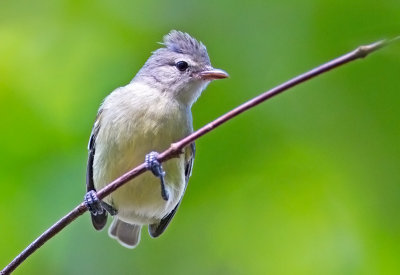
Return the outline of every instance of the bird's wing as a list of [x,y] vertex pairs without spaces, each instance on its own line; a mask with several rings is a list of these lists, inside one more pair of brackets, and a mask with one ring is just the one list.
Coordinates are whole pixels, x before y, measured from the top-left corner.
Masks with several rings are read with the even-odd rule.
[[[173,210],[167,215],[163,218],[161,219],[159,223],[149,225],[149,228],[148,228],[150,236],[154,238],[157,237],[163,233],[167,227],[174,216],[181,202],[182,198],[181,199]],[[195,143],[191,143],[190,146],[189,152],[185,166],[185,191],[187,187],[189,179],[192,173],[193,166],[195,155]]]
[[[89,153],[87,166],[86,177],[86,182],[87,192],[92,190],[96,191],[94,186],[93,175],[93,164],[95,152],[96,137],[99,131],[100,127],[100,120],[102,109],[100,109],[97,115],[96,120],[91,133],[88,146]],[[96,215],[91,214],[92,224],[96,230],[100,230],[106,225],[107,219],[107,211],[103,211],[103,214],[94,216]]]

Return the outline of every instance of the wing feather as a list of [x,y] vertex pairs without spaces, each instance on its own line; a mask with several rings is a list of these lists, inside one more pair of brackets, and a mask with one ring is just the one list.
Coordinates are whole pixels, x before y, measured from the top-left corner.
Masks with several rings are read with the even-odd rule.
[[[87,166],[86,177],[86,186],[87,192],[92,190],[96,191],[94,186],[93,173],[93,163],[95,154],[95,150],[96,138],[100,128],[100,120],[102,109],[100,109],[97,115],[96,120],[91,133],[88,146],[89,153]],[[91,218],[93,226],[97,230],[101,230],[106,225],[107,219],[107,211],[105,211],[100,215],[96,215],[91,214]]]

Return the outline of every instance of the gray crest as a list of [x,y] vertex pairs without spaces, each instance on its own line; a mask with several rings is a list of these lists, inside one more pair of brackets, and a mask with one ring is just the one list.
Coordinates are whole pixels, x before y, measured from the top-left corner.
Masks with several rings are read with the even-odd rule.
[[172,30],[170,33],[164,36],[162,44],[169,50],[177,53],[189,55],[197,61],[206,64],[210,64],[209,57],[205,45],[189,35],[189,34],[176,30]]

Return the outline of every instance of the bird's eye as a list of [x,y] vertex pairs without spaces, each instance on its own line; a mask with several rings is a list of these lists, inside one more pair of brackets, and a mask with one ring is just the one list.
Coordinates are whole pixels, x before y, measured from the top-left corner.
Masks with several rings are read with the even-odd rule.
[[188,67],[189,66],[187,62],[183,61],[178,61],[175,65],[179,71],[185,71]]

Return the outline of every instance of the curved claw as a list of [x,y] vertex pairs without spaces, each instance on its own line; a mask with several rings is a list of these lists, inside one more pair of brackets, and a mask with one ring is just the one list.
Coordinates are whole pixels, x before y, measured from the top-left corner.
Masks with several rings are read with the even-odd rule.
[[95,191],[91,190],[86,193],[84,197],[84,201],[90,213],[94,215],[94,216],[101,215],[106,211],[111,215],[113,216],[117,214],[119,212],[114,207],[104,202],[99,200]]
[[104,210],[99,199],[98,198],[95,191],[94,190],[90,190],[92,191],[87,192],[84,197],[84,201],[87,207],[91,214],[92,214],[95,216],[103,214]]

